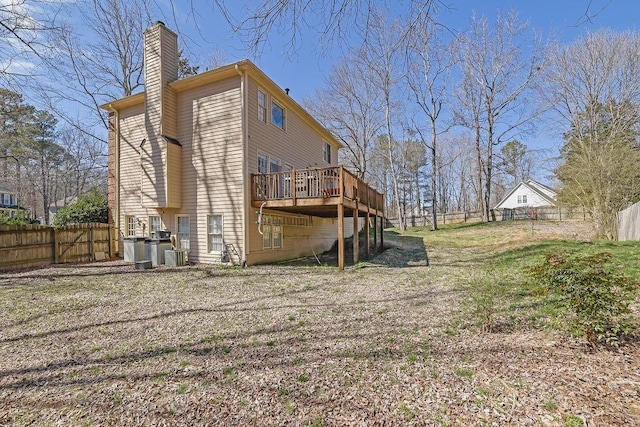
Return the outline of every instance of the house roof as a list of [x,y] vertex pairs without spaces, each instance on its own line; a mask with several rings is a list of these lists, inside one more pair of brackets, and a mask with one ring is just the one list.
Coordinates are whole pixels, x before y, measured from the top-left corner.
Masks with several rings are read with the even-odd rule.
[[4,194],[15,194],[16,192],[16,190],[2,185],[0,185],[0,192]]
[[49,205],[49,208],[61,208],[73,203],[77,200],[77,196],[69,196],[69,197],[55,201]]
[[528,188],[531,191],[539,195],[540,197],[549,202],[550,205],[555,205],[556,193],[553,189],[538,182],[530,179],[526,182],[521,182],[517,185],[508,193],[503,198],[495,207],[494,209],[498,209],[506,200],[520,188],[523,186]]
[[[317,131],[332,145],[338,148],[344,148],[343,144],[336,139],[333,134],[329,131],[260,69],[248,59],[226,65],[192,76],[169,83],[169,87],[179,92],[219,81],[230,77],[238,76],[242,71],[257,81],[259,85],[277,96],[277,100],[290,110],[295,112],[308,124]],[[129,107],[143,104],[145,99],[144,91],[130,96],[109,102],[100,106],[101,108],[109,111],[118,110]]]

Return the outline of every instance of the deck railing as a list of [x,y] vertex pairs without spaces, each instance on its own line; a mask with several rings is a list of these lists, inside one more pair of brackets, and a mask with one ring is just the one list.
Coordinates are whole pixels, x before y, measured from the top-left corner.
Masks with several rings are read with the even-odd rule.
[[383,210],[383,196],[343,167],[336,167],[295,170],[261,174],[252,174],[252,188],[254,200],[261,201],[312,198],[329,198],[338,197],[354,201],[378,210]]

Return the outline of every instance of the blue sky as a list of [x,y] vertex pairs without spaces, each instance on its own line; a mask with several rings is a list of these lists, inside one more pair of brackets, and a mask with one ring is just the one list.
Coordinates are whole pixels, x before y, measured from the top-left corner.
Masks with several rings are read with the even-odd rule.
[[[197,12],[198,31],[194,28],[192,11],[186,7],[187,2],[174,2],[173,13],[160,17],[170,28],[177,29],[183,36],[180,42],[196,63],[204,63],[213,51],[223,51],[225,61],[230,62],[245,58],[251,59],[277,83],[282,87],[289,87],[293,97],[299,100],[311,95],[321,87],[333,64],[341,56],[338,47],[326,54],[320,54],[315,34],[311,31],[300,42],[300,49],[293,55],[286,51],[283,37],[273,34],[259,57],[253,57],[246,51],[236,35],[231,32],[221,13],[211,6],[210,0],[192,0]],[[519,0],[442,0],[450,6],[441,10],[439,21],[454,31],[461,31],[467,27],[471,14],[484,15],[493,21],[498,11],[507,11],[512,8],[518,11],[521,19],[526,20],[546,37],[552,35],[564,43],[569,43],[585,31],[594,31],[601,28],[611,28],[616,30],[637,29],[637,22],[640,15],[640,2],[633,0]],[[239,6],[233,6],[232,11],[240,16],[243,2],[237,2]],[[591,22],[586,21],[584,15],[588,8],[593,15]],[[397,8],[401,9],[408,1],[399,0]]]
[[[284,47],[287,39],[276,33],[271,34],[269,41],[264,47],[260,56],[252,57],[235,34],[231,32],[220,11],[211,7],[211,0],[192,0],[197,14],[198,31],[194,28],[192,11],[183,4],[174,1],[174,8],[171,14],[158,17],[169,26],[181,34],[180,44],[196,64],[204,64],[212,51],[223,52],[224,62],[231,62],[245,58],[251,59],[279,85],[290,89],[290,95],[301,103],[322,87],[334,64],[340,57],[341,52],[338,46],[326,53],[319,53],[317,34],[311,31],[299,40],[299,49],[293,54]],[[449,6],[441,9],[438,21],[454,32],[466,30],[472,13],[486,16],[490,22],[494,21],[498,11],[505,12],[515,8],[521,20],[526,21],[545,39],[552,37],[564,44],[568,44],[586,32],[607,28],[619,31],[628,29],[636,30],[637,18],[640,14],[640,2],[632,0],[454,0],[441,0]],[[531,148],[546,150],[545,157],[557,155],[562,142],[562,130],[539,126],[545,130],[525,137],[522,141]],[[405,0],[389,0],[385,3],[394,5],[390,14],[402,12],[409,2]],[[236,16],[240,16],[245,3],[227,1]]]

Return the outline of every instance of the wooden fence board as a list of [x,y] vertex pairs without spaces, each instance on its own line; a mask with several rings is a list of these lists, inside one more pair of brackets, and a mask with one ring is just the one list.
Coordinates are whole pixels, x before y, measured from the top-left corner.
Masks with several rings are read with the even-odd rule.
[[113,257],[113,228],[106,224],[89,223],[71,225],[57,228],[35,225],[15,226],[0,226],[0,269],[13,269],[45,265],[55,263],[94,261],[96,252],[104,252],[106,256]]

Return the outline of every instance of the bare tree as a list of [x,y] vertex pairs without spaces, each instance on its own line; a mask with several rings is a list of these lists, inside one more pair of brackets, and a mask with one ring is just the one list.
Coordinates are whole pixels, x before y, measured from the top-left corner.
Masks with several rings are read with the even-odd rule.
[[346,148],[342,160],[351,167],[360,179],[366,179],[368,172],[368,165],[375,137],[383,126],[383,110],[379,92],[376,87],[372,78],[372,71],[362,59],[359,54],[347,57],[340,63],[334,67],[323,89],[318,91],[313,99],[306,102],[307,106],[312,113],[316,117],[342,141]]
[[610,238],[615,238],[615,221],[617,212],[640,198],[640,173],[638,167],[640,162],[640,59],[637,54],[640,49],[640,35],[635,32],[614,33],[610,31],[600,31],[584,36],[568,47],[557,47],[553,53],[553,59],[545,76],[543,92],[563,121],[559,124],[565,132],[566,140],[562,150],[562,163],[557,172],[562,185],[559,197],[566,203],[582,205],[589,209],[600,236]]
[[0,80],[6,84],[19,82],[23,83],[25,77],[34,77],[39,73],[36,65],[46,60],[46,54],[53,46],[48,37],[59,29],[58,18],[60,9],[65,2],[61,0],[2,0],[0,4],[0,42],[2,46],[0,50]]
[[423,115],[427,119],[426,136],[422,126],[418,125],[415,128],[423,143],[429,151],[429,155],[431,162],[431,221],[433,231],[438,229],[437,217],[438,207],[438,138],[440,134],[447,131],[446,127],[442,129],[439,128],[443,106],[447,101],[447,86],[449,82],[450,70],[453,65],[453,58],[448,47],[443,44],[437,26],[431,22],[427,22],[417,28],[410,38],[407,58],[408,68],[407,81],[414,99]]
[[94,137],[99,134],[101,129],[106,128],[106,118],[98,106],[110,100],[130,95],[142,89],[144,83],[143,66],[143,32],[151,22],[151,14],[146,0],[91,0],[78,6],[78,11],[84,18],[87,31],[94,33],[95,37],[78,34],[74,28],[66,26],[57,31],[56,48],[51,54],[48,71],[53,78],[47,81],[41,81],[37,88],[40,103],[71,126]]
[[[220,10],[234,30],[254,54],[259,53],[263,46],[274,32],[288,36],[284,51],[294,54],[300,46],[303,40],[313,34],[315,44],[322,49],[328,48],[337,42],[344,46],[350,46],[356,34],[361,35],[355,43],[359,43],[368,36],[371,23],[376,20],[376,10],[388,9],[392,6],[397,6],[396,2],[391,0],[340,0],[328,2],[323,0],[260,0],[248,5],[243,11],[244,15],[240,17],[234,16],[226,0],[211,0],[214,6]],[[440,0],[410,0],[408,3],[409,29],[431,14],[434,8],[441,3]],[[194,16],[197,15],[192,1],[191,6]]]
[[[531,103],[526,97],[532,88],[535,80],[540,74],[543,64],[543,48],[538,38],[533,34],[527,38],[528,24],[520,22],[515,11],[504,14],[498,13],[494,29],[490,26],[486,18],[472,17],[470,32],[460,38],[460,58],[463,81],[459,95],[460,102],[457,118],[463,117],[461,123],[474,131],[476,138],[477,165],[479,170],[477,178],[484,220],[489,220],[494,162],[494,148],[517,135],[539,112],[531,108]],[[480,157],[484,149],[484,160]]]
[[395,92],[403,74],[402,61],[403,45],[406,41],[406,31],[399,21],[388,22],[385,16],[381,14],[375,14],[370,21],[369,34],[362,51],[362,59],[370,71],[375,85],[380,94],[384,112],[384,129],[387,139],[385,150],[386,158],[389,164],[389,170],[396,209],[398,214],[400,230],[406,230],[406,221],[403,215],[404,211],[400,198],[399,175],[399,164],[397,158],[397,151],[395,147],[398,142],[394,137],[395,124],[393,117],[399,116],[399,105]]
[[95,187],[104,187],[106,183],[106,157],[103,152],[103,142],[79,131],[75,128],[66,126],[59,133],[58,144],[65,149],[65,155],[59,167],[59,180],[56,184],[56,199],[64,200],[74,197],[79,197]]

